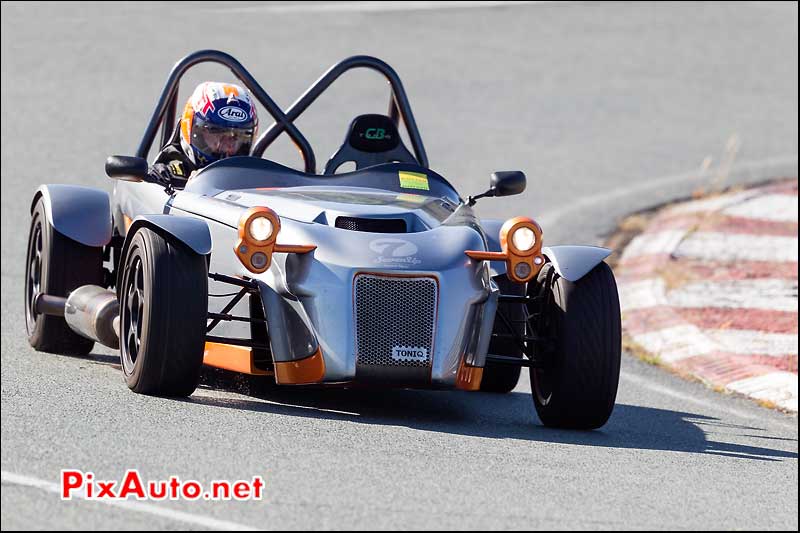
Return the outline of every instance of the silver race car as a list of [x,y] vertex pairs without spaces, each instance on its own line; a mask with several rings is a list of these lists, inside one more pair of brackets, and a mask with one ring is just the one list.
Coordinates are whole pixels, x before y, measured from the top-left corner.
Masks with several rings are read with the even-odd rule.
[[[117,181],[111,198],[104,190],[65,185],[42,185],[34,195],[26,266],[25,305],[28,340],[36,350],[63,354],[88,355],[96,341],[119,350],[124,379],[134,392],[165,396],[189,396],[197,388],[203,364],[273,380],[280,385],[312,385],[428,388],[503,393],[515,388],[522,366],[530,370],[533,402],[544,425],[593,429],[604,425],[613,409],[619,379],[621,342],[619,302],[613,273],[603,261],[611,251],[587,246],[543,246],[542,229],[533,219],[519,216],[506,220],[479,220],[471,207],[481,198],[521,194],[525,188],[525,175],[518,171],[492,173],[487,191],[464,199],[447,180],[431,169],[401,81],[391,66],[373,57],[354,56],[334,66],[283,112],[241,64],[231,56],[217,51],[200,51],[183,58],[173,67],[135,156],[111,156],[105,172]],[[206,62],[222,63],[240,79],[275,121],[253,144],[250,155],[222,159],[199,170],[181,189],[154,174],[146,158],[160,130],[161,147],[167,144],[175,128],[179,82],[189,67]],[[352,121],[343,144],[319,174],[311,145],[293,123],[344,71],[364,67],[384,75],[392,91],[387,115],[362,115]],[[265,149],[284,132],[294,141],[304,158],[304,172],[262,158]],[[397,127],[403,123],[412,149],[405,147]],[[355,164],[354,172],[336,172],[344,163]]]

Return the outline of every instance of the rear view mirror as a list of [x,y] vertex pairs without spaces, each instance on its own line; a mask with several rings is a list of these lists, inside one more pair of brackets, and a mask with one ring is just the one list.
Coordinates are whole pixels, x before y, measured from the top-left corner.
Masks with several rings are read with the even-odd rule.
[[520,171],[500,171],[492,173],[490,181],[490,190],[495,192],[491,195],[497,197],[514,195],[522,193],[526,187],[526,177],[524,173]]
[[105,165],[106,174],[111,178],[134,182],[149,181],[149,166],[145,158],[115,155],[107,158]]
[[526,187],[526,177],[524,173],[520,171],[500,171],[492,173],[490,180],[490,188],[484,193],[474,196],[470,196],[468,200],[468,205],[473,206],[478,199],[486,197],[495,197],[515,195],[523,192]]

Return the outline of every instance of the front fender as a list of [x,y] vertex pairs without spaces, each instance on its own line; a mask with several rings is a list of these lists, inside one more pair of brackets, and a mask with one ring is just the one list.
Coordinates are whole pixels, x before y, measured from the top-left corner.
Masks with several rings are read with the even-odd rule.
[[[212,244],[211,236],[207,223],[202,219],[172,215],[151,214],[137,216],[133,221],[127,233],[120,257],[122,265],[127,255],[131,240],[139,229],[145,227],[152,230],[166,239],[183,245],[200,255],[207,255],[211,252]],[[121,287],[122,273],[122,268],[119,268],[117,274],[117,288]]]
[[104,246],[110,242],[112,233],[112,225],[110,205],[108,193],[104,191],[92,188],[72,185],[49,184],[40,186],[34,195],[31,207],[31,213],[37,202],[41,198],[48,223],[60,233],[73,240],[87,246],[98,247]]
[[575,282],[585,275],[612,253],[612,251],[605,248],[592,246],[570,245],[564,245],[560,246],[543,247],[542,252],[550,261],[553,265],[557,274],[571,282]]
[[[543,247],[542,252],[550,261],[559,275],[569,281],[574,282],[581,278],[611,254],[611,250],[602,247],[575,245],[562,245],[558,246]],[[499,235],[500,229],[506,220],[488,219],[481,221],[481,225],[486,235],[487,243],[487,251],[502,251]],[[506,261],[490,261],[490,268],[491,276],[495,277],[506,273]]]
[[212,248],[211,235],[207,223],[203,220],[192,217],[158,214],[138,215],[133,221],[127,233],[122,256],[124,257],[130,241],[137,230],[142,227],[147,227],[166,238],[184,245],[199,255],[206,255],[210,253]]

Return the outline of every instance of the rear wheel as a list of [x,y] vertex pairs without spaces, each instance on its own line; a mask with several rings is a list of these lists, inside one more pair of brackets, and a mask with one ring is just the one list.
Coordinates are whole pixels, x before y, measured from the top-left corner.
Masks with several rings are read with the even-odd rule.
[[33,210],[28,242],[25,284],[25,300],[26,330],[30,345],[38,351],[70,355],[85,355],[91,352],[95,342],[72,332],[63,317],[38,314],[34,305],[37,294],[66,297],[74,290],[84,285],[103,285],[103,247],[90,247],[75,241],[58,232],[47,220],[43,201],[39,198]]
[[617,289],[612,270],[602,262],[581,279],[573,283],[557,275],[549,264],[544,267],[538,277],[539,288],[545,285],[547,297],[537,328],[538,334],[552,339],[552,351],[544,358],[548,363],[546,368],[530,370],[533,400],[540,419],[546,426],[579,429],[595,429],[605,424],[613,411],[619,380],[621,352],[621,320]]
[[123,371],[128,387],[139,393],[163,396],[188,396],[197,388],[202,366],[207,318],[207,267],[205,258],[183,246],[174,244],[147,228],[141,228],[133,237],[124,260],[122,281],[119,288],[120,300],[120,352]]

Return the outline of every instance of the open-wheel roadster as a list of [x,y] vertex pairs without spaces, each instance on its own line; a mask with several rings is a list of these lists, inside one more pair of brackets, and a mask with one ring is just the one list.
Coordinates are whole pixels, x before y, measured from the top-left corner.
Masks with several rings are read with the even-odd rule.
[[[198,385],[202,364],[276,380],[276,384],[428,388],[508,393],[516,386],[522,366],[530,370],[533,402],[544,425],[592,429],[604,425],[613,410],[619,377],[621,344],[619,302],[613,274],[604,262],[609,250],[585,246],[543,246],[542,230],[533,219],[479,220],[471,208],[479,198],[522,193],[526,176],[520,171],[495,172],[485,193],[465,198],[430,167],[402,82],[392,68],[376,58],[357,55],[335,65],[283,112],[243,66],[231,56],[217,51],[199,51],[184,58],[174,66],[134,157],[111,156],[105,172],[117,180],[111,197],[103,190],[63,185],[41,185],[32,201],[25,290],[26,325],[30,344],[37,350],[65,354],[88,354],[96,341],[118,350],[127,386],[139,393],[167,396],[190,396]],[[222,63],[247,87],[274,121],[254,142],[250,155],[226,158],[206,166],[180,187],[159,180],[146,159],[161,128],[161,146],[167,144],[175,128],[180,79],[191,66],[207,62]],[[385,77],[392,91],[387,115],[359,115],[350,125],[344,142],[318,175],[314,152],[294,122],[338,76],[354,68],[374,69]],[[304,172],[261,158],[265,150],[280,135],[286,132],[304,156]],[[404,125],[412,150],[407,149],[397,128]],[[354,172],[337,172],[344,163],[355,164]]]

